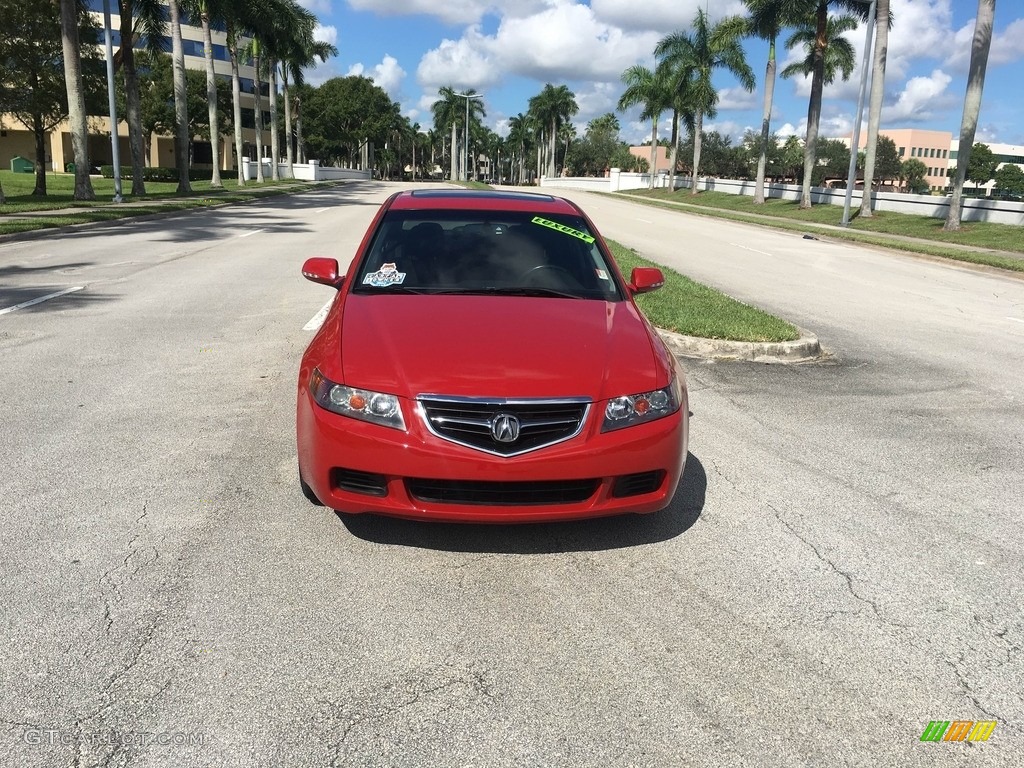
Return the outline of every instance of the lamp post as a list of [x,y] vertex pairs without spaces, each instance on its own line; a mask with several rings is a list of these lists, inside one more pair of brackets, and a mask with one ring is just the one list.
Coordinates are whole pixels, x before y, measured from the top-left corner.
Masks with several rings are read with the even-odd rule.
[[464,181],[469,181],[469,105],[470,99],[482,99],[484,94],[474,93],[457,93],[456,95],[466,99],[465,125],[464,142],[464,162],[463,171]]
[[121,166],[120,168],[118,123],[116,112],[114,70],[112,48],[111,21],[110,0],[104,0],[103,4],[105,43],[105,54],[107,71],[108,91],[108,105],[111,128],[111,146],[115,193],[113,202],[122,203]]

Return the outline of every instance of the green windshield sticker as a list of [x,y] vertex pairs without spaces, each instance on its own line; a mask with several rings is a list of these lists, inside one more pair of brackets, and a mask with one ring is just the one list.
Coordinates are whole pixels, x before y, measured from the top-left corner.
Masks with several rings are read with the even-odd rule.
[[538,216],[531,219],[532,223],[547,227],[582,240],[590,245],[595,242],[595,238],[585,233],[556,222]]

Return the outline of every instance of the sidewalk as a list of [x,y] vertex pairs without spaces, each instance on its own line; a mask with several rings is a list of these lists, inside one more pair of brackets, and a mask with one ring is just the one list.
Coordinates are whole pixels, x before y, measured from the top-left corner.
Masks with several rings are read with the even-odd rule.
[[978,253],[1024,261],[1024,253],[1000,250],[939,240],[847,228],[841,226],[811,222],[804,222],[794,219],[709,206],[656,198],[648,198],[619,193],[612,193],[620,199],[630,199],[646,204],[650,200],[656,201],[658,205],[668,205],[714,216],[720,213],[728,214],[730,218],[735,216],[737,221],[741,217],[753,224],[761,222],[767,225],[788,224],[792,229],[806,227],[812,236],[833,232],[845,235],[850,234],[915,245],[947,248],[960,251]]

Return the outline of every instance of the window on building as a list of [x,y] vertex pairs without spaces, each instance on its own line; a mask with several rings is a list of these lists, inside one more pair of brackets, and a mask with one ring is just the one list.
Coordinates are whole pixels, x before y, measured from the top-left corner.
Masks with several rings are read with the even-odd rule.
[[901,158],[905,155],[905,147],[899,147],[898,149],[898,153]]

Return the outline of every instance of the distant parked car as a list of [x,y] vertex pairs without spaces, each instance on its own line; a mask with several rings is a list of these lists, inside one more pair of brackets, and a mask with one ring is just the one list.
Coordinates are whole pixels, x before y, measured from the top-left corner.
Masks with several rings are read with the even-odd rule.
[[398,193],[383,203],[345,275],[334,258],[310,258],[303,266],[303,276],[339,291],[325,321],[301,359],[297,396],[297,440],[300,484],[307,497],[347,513],[372,513],[418,519],[490,522],[555,520],[658,511],[670,503],[683,470],[688,440],[688,396],[684,372],[634,303],[633,296],[662,286],[661,270],[638,267],[625,282],[593,224],[575,204],[548,195],[513,192],[425,189]]

